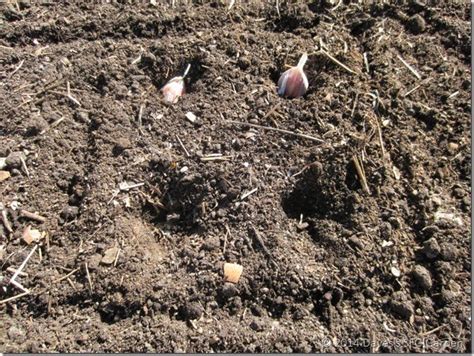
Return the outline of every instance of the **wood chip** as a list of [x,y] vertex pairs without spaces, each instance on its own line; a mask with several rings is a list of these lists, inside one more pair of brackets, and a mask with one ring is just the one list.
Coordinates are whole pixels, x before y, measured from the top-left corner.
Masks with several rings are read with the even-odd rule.
[[0,182],[1,182],[9,178],[11,175],[9,171],[2,171],[4,170],[0,171]]
[[243,267],[241,265],[233,263],[225,263],[224,266],[224,278],[225,282],[238,283],[238,282],[243,271]]
[[112,265],[114,262],[117,256],[118,250],[120,250],[116,247],[114,247],[106,250],[104,255],[101,261],[102,264],[108,265]]

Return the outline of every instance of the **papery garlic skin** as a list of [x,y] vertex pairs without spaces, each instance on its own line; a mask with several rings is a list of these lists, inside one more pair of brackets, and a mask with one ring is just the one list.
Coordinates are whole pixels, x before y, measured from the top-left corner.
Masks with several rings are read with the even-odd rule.
[[184,93],[184,78],[182,77],[176,77],[172,79],[161,89],[165,101],[172,104],[176,103],[179,99]]
[[306,62],[308,57],[305,52],[300,59],[298,65],[289,69],[282,74],[278,82],[278,94],[283,97],[296,98],[303,96],[306,92],[309,85],[308,80],[303,70],[303,67]]

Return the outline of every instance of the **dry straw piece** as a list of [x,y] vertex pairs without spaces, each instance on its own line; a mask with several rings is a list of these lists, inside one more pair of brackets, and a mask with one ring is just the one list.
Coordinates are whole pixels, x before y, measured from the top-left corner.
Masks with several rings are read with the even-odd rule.
[[238,283],[238,282],[243,271],[243,267],[241,265],[234,263],[225,263],[224,266],[224,278],[225,282]]

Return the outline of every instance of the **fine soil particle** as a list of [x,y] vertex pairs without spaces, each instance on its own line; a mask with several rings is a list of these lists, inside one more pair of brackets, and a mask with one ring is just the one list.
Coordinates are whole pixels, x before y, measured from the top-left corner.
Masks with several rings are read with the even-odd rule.
[[[157,2],[36,2],[20,1],[0,4],[0,169],[8,173],[0,184],[2,218],[0,226],[0,342],[3,352],[471,352],[470,148],[471,78],[470,5],[449,1],[434,7],[417,0],[403,5],[386,2],[288,2],[236,2],[229,11],[227,1]],[[297,63],[303,52],[310,54],[304,69],[310,83],[302,99],[282,99],[275,90],[280,74]],[[186,92],[175,105],[164,104],[160,90],[169,79],[181,75],[189,63],[191,67],[185,79]],[[26,295],[8,280],[33,249],[20,238],[27,226],[45,233],[16,281],[31,292]],[[223,283],[224,262],[242,265],[244,271],[237,284]],[[47,217],[44,223],[19,214],[22,209]],[[194,123],[185,117],[194,114]]]

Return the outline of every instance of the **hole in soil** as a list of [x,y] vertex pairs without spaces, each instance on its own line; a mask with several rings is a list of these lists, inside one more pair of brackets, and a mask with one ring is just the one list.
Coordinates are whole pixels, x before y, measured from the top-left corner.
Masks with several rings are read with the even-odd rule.
[[113,303],[109,303],[104,307],[99,310],[100,317],[102,322],[109,324],[113,324],[122,320],[130,317],[137,313],[141,308],[140,304],[137,302],[133,302],[133,303],[125,305]]
[[415,114],[415,118],[421,121],[422,122],[426,125],[426,129],[430,131],[434,129],[437,123],[437,120],[434,112],[432,111],[425,112],[421,111],[420,111]]
[[[283,6],[280,10],[280,16],[269,22],[267,26],[267,30],[277,32],[293,32],[297,29],[302,28],[309,29],[315,27],[319,24],[320,20],[313,11],[311,11],[307,5],[302,4],[300,5],[297,4],[293,5]],[[277,15],[276,10],[275,11],[275,15]]]
[[[227,184],[224,176],[213,170],[203,172],[199,171],[182,173],[177,170],[173,163],[164,158],[160,157],[150,163],[152,172],[158,172],[152,184],[155,192],[150,201],[145,202],[142,206],[142,210],[152,223],[166,223],[169,229],[186,233],[195,233],[206,229],[208,219],[214,214],[217,207],[224,209],[236,196],[232,187]],[[157,205],[151,201],[160,201],[164,208]]]
[[166,58],[166,49],[162,48],[153,50],[153,55],[145,55],[139,65],[147,74],[151,78],[152,84],[160,90],[172,77],[182,76],[189,63],[190,68],[185,80],[185,88],[187,93],[194,92],[196,83],[201,79],[207,70],[203,65],[202,59],[200,55],[185,59],[181,59],[174,64],[172,70],[169,64],[163,62],[162,58]]
[[351,165],[343,156],[337,156],[333,155],[326,158],[325,163],[317,162],[310,165],[297,182],[293,190],[282,197],[282,206],[288,217],[292,218],[299,219],[301,214],[306,217],[313,217],[328,218],[344,223],[354,210],[353,204],[354,200],[352,189],[356,188],[355,182],[354,171],[350,169]]

